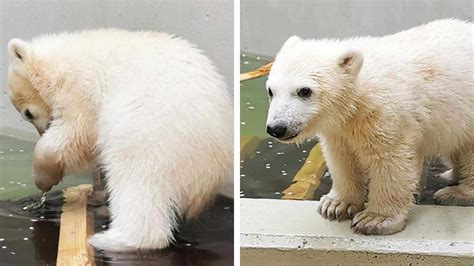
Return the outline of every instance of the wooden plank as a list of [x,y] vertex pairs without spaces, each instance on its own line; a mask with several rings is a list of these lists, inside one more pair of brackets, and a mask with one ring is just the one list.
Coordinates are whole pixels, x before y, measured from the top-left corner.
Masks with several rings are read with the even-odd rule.
[[57,265],[95,265],[94,258],[94,249],[88,244],[87,239],[93,231],[92,221],[87,218],[87,199],[91,194],[93,190],[92,185],[86,184],[68,188],[64,192],[64,204],[62,209],[59,240],[58,248]]
[[270,71],[273,61],[272,61],[260,67],[255,70],[248,72],[240,74],[240,81],[243,81],[256,78],[267,75]]
[[241,160],[245,160],[246,159],[251,158],[255,155],[255,151],[257,147],[261,140],[258,137],[254,136],[241,136],[240,139],[240,156]]
[[326,170],[326,166],[322,152],[318,142],[312,149],[305,162],[293,179],[293,183],[289,187],[283,191],[282,199],[303,200],[307,200],[312,199],[315,191],[319,186],[321,182],[321,177]]

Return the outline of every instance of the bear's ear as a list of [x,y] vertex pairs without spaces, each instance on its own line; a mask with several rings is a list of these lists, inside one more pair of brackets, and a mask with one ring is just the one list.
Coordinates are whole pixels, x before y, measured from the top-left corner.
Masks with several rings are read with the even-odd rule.
[[18,39],[12,39],[8,44],[8,50],[10,61],[13,64],[20,64],[25,62],[29,55],[29,47],[27,43],[22,40]]
[[340,55],[338,59],[338,66],[343,69],[344,72],[351,74],[354,76],[357,76],[363,64],[363,56],[360,52],[356,50],[350,49],[351,50],[347,50]]
[[281,49],[284,50],[282,49],[290,48],[301,42],[303,40],[300,37],[296,36],[292,36],[288,39],[286,40]]

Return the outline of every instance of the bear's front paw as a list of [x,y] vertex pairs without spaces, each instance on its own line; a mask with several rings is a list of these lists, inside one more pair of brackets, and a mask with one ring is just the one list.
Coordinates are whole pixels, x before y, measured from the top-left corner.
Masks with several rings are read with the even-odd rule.
[[129,246],[124,242],[120,241],[121,238],[119,234],[115,233],[111,230],[103,232],[94,234],[88,241],[90,245],[97,249],[115,252],[131,252],[137,249]]
[[342,220],[347,219],[353,217],[357,213],[363,208],[363,204],[357,204],[346,201],[336,197],[332,197],[328,195],[326,195],[321,198],[320,203],[318,207],[318,212],[325,218],[331,220],[337,219],[338,220]]
[[124,237],[124,234],[119,231],[112,229],[110,229],[104,232],[94,234],[89,240],[89,244],[97,249],[115,252],[135,252],[140,250],[145,251],[155,249],[161,249],[165,248],[169,246],[170,242],[168,238],[161,238],[148,241],[141,240],[140,242],[136,242],[132,239]]
[[436,204],[444,205],[461,206],[474,206],[474,187],[463,185],[459,185],[453,186],[446,187],[437,191],[433,196],[433,198]]
[[386,235],[395,233],[400,231],[404,229],[406,224],[405,218],[400,215],[393,217],[388,217],[379,215],[375,213],[371,212],[366,209],[356,214],[352,221],[351,226],[356,233],[360,234],[371,235]]
[[35,148],[33,156],[33,177],[37,188],[43,191],[49,191],[52,187],[52,186],[57,184],[63,179],[64,172],[59,162],[57,162],[53,152],[50,150],[43,148],[39,143]]

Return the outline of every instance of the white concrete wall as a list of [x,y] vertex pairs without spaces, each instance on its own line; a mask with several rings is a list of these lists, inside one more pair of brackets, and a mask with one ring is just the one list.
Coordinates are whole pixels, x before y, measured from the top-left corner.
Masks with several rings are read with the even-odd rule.
[[174,33],[198,45],[216,64],[220,71],[226,78],[230,91],[232,91],[233,77],[233,0],[142,0],[136,1],[62,0],[0,0],[0,7],[0,127],[8,127],[15,130],[0,129],[0,134],[21,134],[12,132],[19,130],[25,132],[34,132],[33,128],[29,123],[22,121],[20,116],[12,106],[6,94],[6,84],[8,64],[6,47],[9,40],[15,37],[27,39],[43,33],[89,29],[104,27],[117,27],[132,30],[154,30]]
[[298,35],[305,38],[341,38],[362,35],[385,35],[425,23],[436,19],[452,17],[467,20],[473,20],[473,0],[241,0],[241,50],[269,56],[274,56],[286,39],[292,35]]

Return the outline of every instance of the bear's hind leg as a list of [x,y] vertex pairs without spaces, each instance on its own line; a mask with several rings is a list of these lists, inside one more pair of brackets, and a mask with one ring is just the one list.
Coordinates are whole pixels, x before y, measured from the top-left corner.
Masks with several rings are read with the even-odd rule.
[[129,158],[127,163],[121,166],[117,164],[108,165],[106,172],[107,182],[107,189],[109,193],[109,207],[112,221],[108,230],[104,232],[96,234],[90,238],[89,243],[96,248],[110,251],[121,252],[128,252],[136,250],[140,250],[159,249],[167,247],[173,240],[173,230],[176,225],[176,215],[177,207],[172,200],[172,189],[167,189],[160,186],[161,181],[149,175],[159,175],[159,172],[151,171],[151,167],[140,164],[136,159]]
[[[136,129],[140,127],[135,120],[131,120],[126,123],[121,123],[104,116],[103,120],[99,121],[100,128],[97,146],[101,148],[99,158],[105,176],[111,222],[108,230],[96,234],[90,238],[89,243],[99,249],[118,252],[128,252],[138,250],[159,249],[167,247],[173,240],[173,231],[177,223],[177,216],[183,212],[182,207],[187,203],[182,200],[179,182],[174,179],[173,170],[175,166],[175,162],[168,159],[174,155],[171,150],[159,149],[162,143],[158,141],[149,126],[150,131]],[[115,110],[127,110],[123,108],[115,108]]]
[[471,206],[474,206],[474,158],[473,145],[467,145],[462,149],[457,152],[453,157],[453,162],[458,173],[458,179],[459,183],[454,186],[449,186],[445,188],[439,190],[434,194],[433,198],[437,204],[446,205]]

